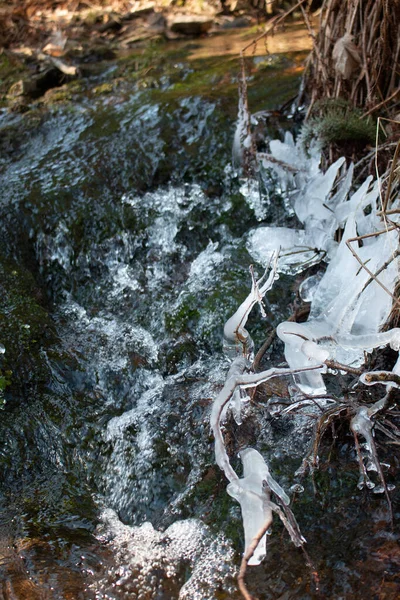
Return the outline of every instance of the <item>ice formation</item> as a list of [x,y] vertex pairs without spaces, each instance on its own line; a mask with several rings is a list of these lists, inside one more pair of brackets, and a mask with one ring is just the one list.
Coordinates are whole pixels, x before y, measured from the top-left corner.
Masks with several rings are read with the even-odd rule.
[[[306,158],[300,144],[295,144],[291,135],[287,134],[284,143],[275,140],[270,143],[271,154],[262,159],[263,164],[277,172],[282,188],[287,191],[295,213],[304,226],[304,230],[262,227],[250,232],[248,239],[248,249],[259,262],[266,263],[276,247],[282,247],[277,271],[296,272],[324,258],[329,264],[323,278],[313,287],[310,316],[305,324],[287,322],[279,324],[277,333],[285,345],[285,358],[293,369],[325,362],[328,358],[349,365],[361,365],[364,361],[364,351],[389,343],[397,345],[397,332],[379,333],[391,309],[393,292],[398,275],[398,261],[394,256],[398,243],[398,234],[395,228],[386,228],[378,212],[379,184],[370,177],[348,198],[352,180],[353,166],[344,171],[344,159],[339,159],[323,174],[318,167],[319,158],[314,149],[310,158]],[[319,395],[326,392],[322,375],[323,367],[320,372],[303,373],[296,376],[296,383],[305,394]],[[339,245],[333,238],[338,228],[345,228]],[[379,283],[370,275],[379,272]]]
[[[262,456],[254,449],[249,448],[239,453],[243,464],[243,478],[233,481],[228,485],[227,492],[240,503],[242,512],[243,523],[245,535],[245,548],[247,548],[260,530],[267,523],[272,524],[272,511],[268,502],[270,498],[270,494],[264,490],[263,482],[270,478],[269,471]],[[258,564],[262,561],[266,554],[266,534],[264,534],[248,564]]]
[[[276,511],[284,522],[295,544],[305,543],[289,508],[289,497],[273,478],[263,457],[255,449],[247,448],[240,453],[243,464],[243,475],[240,479],[230,464],[221,427],[229,404],[239,425],[243,390],[257,385],[273,376],[292,375],[298,390],[288,411],[308,402],[310,397],[327,394],[324,376],[331,363],[354,370],[364,364],[366,352],[388,345],[395,351],[400,351],[400,328],[381,332],[390,312],[399,271],[397,226],[387,227],[380,212],[380,184],[368,177],[358,189],[351,193],[353,166],[345,167],[345,158],[340,158],[323,173],[319,168],[320,157],[317,145],[313,146],[307,156],[300,142],[296,143],[288,132],[283,143],[275,139],[270,142],[270,153],[258,156],[262,167],[275,171],[279,186],[304,228],[295,230],[282,227],[260,227],[248,233],[247,248],[256,260],[267,268],[274,263],[269,275],[256,282],[254,278],[251,293],[224,326],[224,351],[231,364],[225,385],[213,403],[210,422],[214,433],[216,461],[230,482],[226,491],[240,503],[245,533],[245,551],[272,522],[272,511]],[[277,334],[284,344],[285,357],[290,369],[270,369],[261,373],[251,373],[254,344],[245,327],[249,313],[257,302],[262,306],[262,299],[272,286],[279,272],[296,273],[321,260],[328,263],[325,273],[314,275],[303,283],[301,294],[304,301],[310,302],[310,315],[305,323],[286,321],[278,325]],[[366,466],[358,446],[360,469],[360,486],[375,487],[366,470],[377,470],[382,483],[381,489],[388,495],[373,439],[374,415],[385,407],[387,396],[370,407],[357,406],[350,425],[355,437],[361,435],[365,441]],[[392,371],[364,373],[359,380],[366,385],[385,384],[387,394],[394,387],[400,387],[400,358]],[[249,147],[247,113],[242,104],[233,151],[239,156],[238,145],[242,139],[242,152]],[[248,563],[259,564],[266,552],[266,537],[264,533]],[[270,499],[272,492],[279,500],[279,506],[273,504]],[[326,402],[336,402],[328,397]],[[393,207],[400,205],[400,198]]]
[[[244,355],[248,360],[253,358],[254,343],[245,327],[249,314],[256,303],[258,303],[264,316],[264,312],[262,300],[265,295],[271,288],[275,279],[277,278],[276,268],[277,250],[271,256],[266,270],[262,278],[256,281],[253,274],[253,279],[251,291],[245,300],[231,318],[225,323],[224,330],[224,353],[229,358],[233,358]],[[273,265],[267,278],[268,268],[272,260]]]
[[[225,417],[228,404],[233,402],[233,411],[236,418],[240,423],[241,391],[258,385],[274,377],[298,373],[296,369],[271,369],[257,373],[249,373],[254,345],[245,327],[250,312],[258,301],[264,313],[261,302],[267,291],[271,288],[276,277],[276,252],[271,270],[267,278],[268,268],[260,280],[256,281],[254,277],[250,294],[234,314],[226,323],[224,329],[223,346],[226,357],[232,361],[225,384],[213,403],[210,420],[215,442],[215,455],[217,464],[224,472],[229,482],[227,492],[240,503],[242,514],[245,537],[245,552],[262,527],[268,529],[272,521],[272,510],[277,511],[293,539],[300,544],[304,542],[303,538],[293,530],[290,522],[279,507],[270,501],[272,491],[284,507],[289,507],[290,499],[271,474],[268,467],[260,453],[250,447],[240,452],[240,456],[243,464],[243,477],[240,479],[232,467],[225,447],[221,424]],[[260,564],[266,553],[266,532],[262,537],[249,560],[250,565]],[[318,363],[309,367],[301,367],[301,371],[320,368],[322,364]]]

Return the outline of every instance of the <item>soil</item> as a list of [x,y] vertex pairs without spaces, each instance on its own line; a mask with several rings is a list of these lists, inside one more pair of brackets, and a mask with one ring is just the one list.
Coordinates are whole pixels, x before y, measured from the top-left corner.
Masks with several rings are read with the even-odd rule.
[[100,0],[94,5],[88,2],[70,1],[29,0],[25,2],[14,0],[0,7],[0,105],[22,113],[32,100],[44,95],[47,90],[61,86],[70,80],[95,74],[99,64],[138,47],[142,47],[158,39],[170,40],[195,38],[212,40],[216,32],[254,26],[257,34],[257,25],[266,17],[257,9],[231,10],[217,0],[202,3],[197,0],[188,0],[182,7],[173,2],[150,2],[146,0],[104,2]]

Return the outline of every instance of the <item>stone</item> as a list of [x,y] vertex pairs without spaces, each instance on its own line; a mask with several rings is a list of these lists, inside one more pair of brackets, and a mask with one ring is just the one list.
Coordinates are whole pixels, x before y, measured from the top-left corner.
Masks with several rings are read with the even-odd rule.
[[209,17],[204,17],[193,15],[183,15],[174,17],[169,24],[171,32],[188,36],[199,36],[208,32],[212,27],[214,20]]

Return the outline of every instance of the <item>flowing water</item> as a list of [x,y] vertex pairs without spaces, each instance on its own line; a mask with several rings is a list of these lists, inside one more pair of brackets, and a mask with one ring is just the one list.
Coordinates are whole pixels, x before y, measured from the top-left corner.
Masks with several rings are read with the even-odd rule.
[[[57,90],[46,104],[38,103],[28,114],[2,114],[1,190],[1,343],[5,346],[0,365],[6,403],[1,415],[0,599],[238,599],[234,578],[243,542],[239,508],[225,492],[226,483],[215,465],[209,423],[210,405],[225,378],[227,366],[222,354],[221,333],[224,322],[248,293],[250,257],[246,249],[246,232],[262,221],[282,225],[294,220],[276,193],[264,182],[261,196],[244,184],[230,166],[236,108],[237,62],[226,59],[188,61],[185,57],[193,45],[160,58],[168,49],[158,46],[142,56],[127,56],[79,89],[69,88],[65,98]],[[323,597],[366,598],[365,589],[359,582],[370,570],[388,599],[397,584],[394,574],[400,560],[382,500],[362,498],[366,507],[360,514],[356,463],[346,471],[350,449],[347,443],[317,476],[318,496],[314,496],[310,481],[295,510],[321,572]],[[307,428],[289,419],[278,424],[261,406],[259,417],[251,417],[240,433],[233,431],[232,447],[255,441],[268,453],[277,477],[289,487],[309,435]],[[260,598],[314,598],[308,566],[278,529],[265,565],[255,568],[252,583]],[[298,85],[298,55],[277,55],[249,58],[251,107],[255,110],[275,108],[292,97]],[[269,323],[251,322],[256,342],[261,343],[271,325],[284,317],[297,295],[290,279],[282,276],[269,299]],[[277,122],[269,127],[286,128],[288,124]]]

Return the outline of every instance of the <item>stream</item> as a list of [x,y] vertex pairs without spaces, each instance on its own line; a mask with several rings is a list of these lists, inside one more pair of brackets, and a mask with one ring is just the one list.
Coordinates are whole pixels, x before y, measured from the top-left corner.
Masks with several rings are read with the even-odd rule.
[[[156,44],[106,63],[101,73],[52,91],[23,114],[2,112],[0,116],[1,248],[0,372],[5,402],[0,422],[0,600],[102,600],[239,600],[235,578],[243,546],[240,507],[226,494],[226,483],[215,462],[209,419],[211,404],[226,378],[227,364],[222,352],[222,325],[249,292],[251,258],[246,245],[249,230],[261,224],[296,225],[295,217],[266,177],[257,190],[240,178],[230,163],[237,107],[238,61],[230,55],[205,58],[195,42]],[[260,600],[328,598],[398,598],[400,557],[396,538],[388,524],[384,499],[357,490],[358,469],[349,432],[344,424],[339,444],[328,441],[328,453],[314,477],[301,482],[305,489],[292,505],[320,575],[321,593],[316,594],[305,559],[278,524],[274,530],[263,565],[252,567],[248,587]],[[267,454],[274,474],[287,490],[298,481],[293,477],[310,440],[310,427],[298,417],[276,420],[265,404],[248,410],[239,433],[232,420],[230,445],[236,450],[250,443]],[[295,96],[305,53],[280,50],[247,58],[251,112],[274,110]],[[248,327],[259,347],[273,326],[294,310],[299,281],[282,274],[268,298],[268,319],[251,316]],[[259,118],[258,135],[278,136],[298,125],[273,115]],[[277,357],[283,354],[277,341],[270,350]]]

